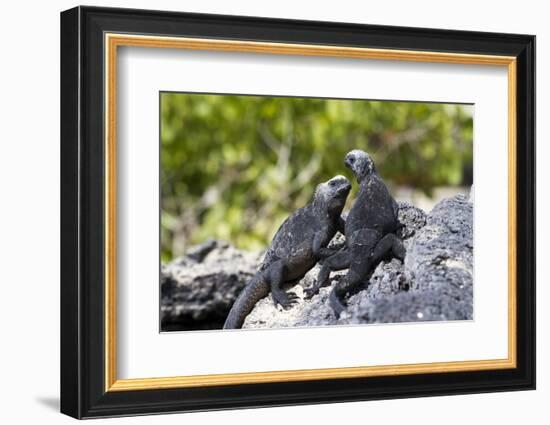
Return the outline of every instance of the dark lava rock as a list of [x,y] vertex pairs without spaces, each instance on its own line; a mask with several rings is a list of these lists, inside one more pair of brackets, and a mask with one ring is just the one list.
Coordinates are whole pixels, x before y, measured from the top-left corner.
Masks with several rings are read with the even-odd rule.
[[261,255],[238,250],[226,242],[222,241],[211,240],[193,248],[186,256],[177,259],[161,267],[161,327],[163,331],[178,330],[217,329],[222,328],[224,320],[236,298],[247,282],[254,274],[260,263]]
[[398,219],[402,226],[398,234],[405,241],[414,236],[417,231],[425,226],[426,222],[426,213],[421,209],[414,206],[407,202],[399,201],[398,204],[399,208],[398,215]]
[[458,195],[444,200],[437,204],[429,215],[426,224],[417,234],[408,249],[405,261],[405,268],[412,278],[411,292],[419,293],[432,293],[448,308],[442,309],[441,320],[456,319],[473,319],[473,205],[465,195]]

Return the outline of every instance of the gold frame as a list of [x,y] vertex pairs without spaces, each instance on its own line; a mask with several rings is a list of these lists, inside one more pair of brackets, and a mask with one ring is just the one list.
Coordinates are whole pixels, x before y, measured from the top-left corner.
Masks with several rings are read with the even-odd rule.
[[[105,71],[106,75],[105,98],[105,274],[105,391],[126,391],[279,382],[416,374],[421,373],[439,373],[504,369],[515,368],[517,363],[516,352],[516,244],[517,240],[516,213],[516,57],[468,54],[313,45],[169,37],[105,33]],[[507,67],[508,77],[508,307],[508,357],[504,359],[355,367],[240,373],[133,379],[117,379],[116,370],[116,164],[116,124],[117,50],[119,46],[183,49],[333,57],[385,60],[500,66]]]

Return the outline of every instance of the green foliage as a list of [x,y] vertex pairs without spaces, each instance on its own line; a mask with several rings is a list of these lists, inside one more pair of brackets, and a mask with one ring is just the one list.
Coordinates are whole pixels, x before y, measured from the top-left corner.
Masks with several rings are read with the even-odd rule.
[[373,156],[379,172],[389,184],[410,186],[429,193],[434,186],[460,184],[464,167],[472,162],[472,120],[470,107],[427,103],[221,95],[161,93],[161,236],[163,261],[182,254],[188,245],[200,242],[210,237],[226,239],[240,247],[253,250],[264,248],[284,218],[292,211],[308,203],[317,184],[337,174],[351,175],[343,165],[343,158],[348,151],[355,148],[365,150]]

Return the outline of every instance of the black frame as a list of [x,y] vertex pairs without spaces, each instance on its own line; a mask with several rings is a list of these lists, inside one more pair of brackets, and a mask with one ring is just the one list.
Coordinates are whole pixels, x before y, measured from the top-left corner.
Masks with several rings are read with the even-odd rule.
[[[535,389],[535,37],[530,35],[473,32],[230,16],[89,7],[78,7],[61,13],[61,384],[61,412],[77,418],[81,418],[283,405],[288,405]],[[320,381],[252,384],[216,387],[110,392],[104,390],[104,150],[103,142],[104,81],[104,32],[114,32],[193,37],[444,52],[515,56],[517,63],[517,369],[325,380]]]

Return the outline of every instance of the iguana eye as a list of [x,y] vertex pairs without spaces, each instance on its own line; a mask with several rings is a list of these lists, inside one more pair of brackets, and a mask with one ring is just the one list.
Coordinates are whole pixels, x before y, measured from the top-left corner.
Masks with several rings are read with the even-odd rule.
[[350,157],[348,161],[349,161],[350,164],[353,164],[355,161],[355,157]]
[[334,181],[330,181],[329,184],[329,186],[334,187],[336,182]]

